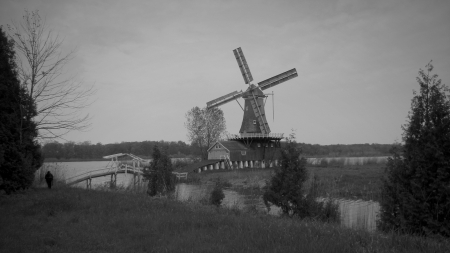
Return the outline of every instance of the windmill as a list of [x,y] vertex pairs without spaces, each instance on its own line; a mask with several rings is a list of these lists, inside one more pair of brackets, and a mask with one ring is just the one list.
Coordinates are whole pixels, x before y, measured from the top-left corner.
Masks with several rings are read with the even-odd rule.
[[257,136],[270,138],[276,136],[272,134],[266,118],[264,106],[264,99],[267,95],[262,91],[296,77],[298,76],[296,69],[294,68],[285,72],[260,82],[256,85],[251,83],[253,78],[241,48],[239,47],[233,51],[245,83],[249,85],[246,91],[235,91],[208,102],[207,103],[207,110],[227,103],[242,97],[245,101],[244,107],[242,108],[244,112],[242,124],[239,132],[241,137],[246,137]]
[[208,148],[208,161],[199,165],[198,172],[206,169],[233,168],[256,167],[264,168],[276,165],[280,157],[280,141],[283,137],[283,134],[271,133],[266,117],[264,107],[264,99],[268,96],[273,94],[264,94],[262,91],[298,76],[297,72],[295,68],[260,82],[256,85],[252,83],[253,78],[241,48],[238,48],[233,51],[245,83],[249,87],[244,91],[235,91],[208,102],[207,103],[207,109],[217,107],[242,97],[245,101],[244,107],[241,106],[244,112],[242,123],[239,134],[228,135],[228,141],[218,141]]

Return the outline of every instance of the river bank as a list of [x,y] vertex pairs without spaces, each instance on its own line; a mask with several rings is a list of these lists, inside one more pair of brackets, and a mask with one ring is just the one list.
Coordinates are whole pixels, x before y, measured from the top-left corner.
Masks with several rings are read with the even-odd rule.
[[95,191],[73,188],[61,187],[50,190],[46,189],[33,189],[21,194],[0,197],[0,252],[160,252],[164,251],[175,252],[231,252],[450,252],[450,243],[434,239],[391,234],[387,235],[343,228],[337,225],[320,223],[251,213],[235,209],[217,208],[190,202],[183,202],[166,199],[151,198],[145,195],[128,192]]
[[[333,166],[322,167],[318,166],[307,166],[309,178],[305,185],[307,188],[312,178],[317,177],[321,185],[321,193],[324,197],[331,196],[337,198],[353,199],[379,201],[381,192],[381,181],[384,171],[384,164],[368,164],[364,165],[355,165]],[[201,173],[189,173],[188,182],[200,184],[211,184],[218,179],[229,184],[234,189],[238,191],[245,191],[249,190],[257,194],[258,192],[262,194],[263,188],[268,180],[270,180],[274,173],[274,168],[248,168],[236,170],[221,170],[205,171]]]

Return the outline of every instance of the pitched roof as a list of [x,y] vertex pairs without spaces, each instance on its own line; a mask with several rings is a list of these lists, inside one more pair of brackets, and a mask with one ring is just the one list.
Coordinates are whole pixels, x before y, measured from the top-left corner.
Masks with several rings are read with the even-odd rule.
[[248,149],[245,145],[238,141],[217,141],[207,150],[208,152],[218,143],[223,146],[223,147],[229,151],[238,150],[246,150]]

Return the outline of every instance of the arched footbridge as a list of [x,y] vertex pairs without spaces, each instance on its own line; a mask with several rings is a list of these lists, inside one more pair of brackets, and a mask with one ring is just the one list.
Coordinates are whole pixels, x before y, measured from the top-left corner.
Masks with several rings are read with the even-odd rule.
[[[66,184],[70,186],[86,181],[86,188],[90,189],[92,186],[92,179],[102,177],[110,177],[110,184],[115,186],[117,182],[117,174],[128,174],[133,175],[133,186],[136,187],[141,185],[143,181],[144,168],[143,166],[148,164],[148,161],[135,155],[126,153],[120,153],[102,157],[105,159],[111,159],[108,163],[105,168],[95,170],[91,170],[87,172],[79,174],[73,177],[66,179]],[[178,178],[187,178],[188,173],[171,172]]]

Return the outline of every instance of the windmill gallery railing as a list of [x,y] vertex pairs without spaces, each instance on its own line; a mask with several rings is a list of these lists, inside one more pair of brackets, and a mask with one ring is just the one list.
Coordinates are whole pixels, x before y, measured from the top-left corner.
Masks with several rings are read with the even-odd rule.
[[260,133],[241,133],[239,134],[229,134],[225,137],[230,140],[232,139],[251,138],[271,138],[282,139],[284,134],[282,133],[270,133],[266,134]]
[[[73,177],[69,178],[65,180],[67,185],[74,185],[86,181],[86,188],[92,188],[92,179],[102,177],[109,176],[111,177],[110,182],[110,186],[116,186],[117,182],[117,174],[133,175],[133,187],[140,187],[143,181],[142,175],[143,177],[144,171],[143,164],[148,164],[148,161],[141,158],[132,154],[121,153],[103,157],[103,158],[107,159],[111,159],[105,168],[95,170],[91,170],[87,172],[79,174]],[[172,172],[178,179],[183,178],[187,179],[187,172],[185,173]],[[132,158],[131,160],[123,161],[119,161],[118,158],[125,156]]]

